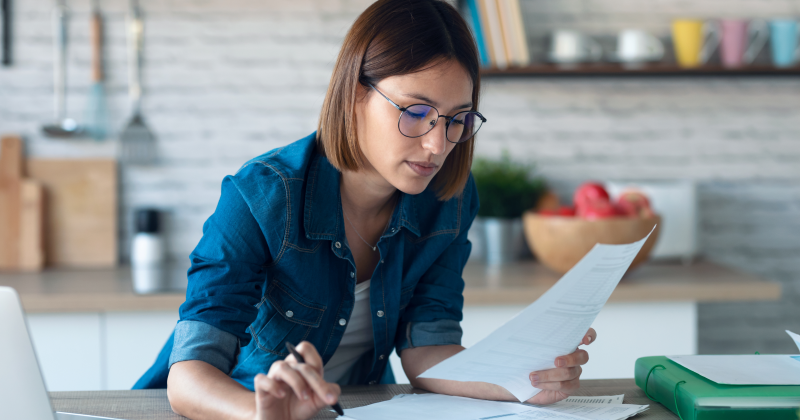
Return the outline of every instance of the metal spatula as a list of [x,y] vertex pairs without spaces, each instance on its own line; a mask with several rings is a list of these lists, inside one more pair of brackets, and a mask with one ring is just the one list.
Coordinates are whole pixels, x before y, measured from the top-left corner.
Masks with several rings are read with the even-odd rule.
[[129,95],[131,100],[133,112],[132,118],[120,136],[121,146],[121,161],[128,164],[143,165],[151,165],[156,163],[155,137],[150,129],[146,126],[141,115],[141,98],[142,94],[141,81],[141,70],[143,35],[143,22],[137,0],[132,0],[130,13],[127,24],[128,30],[129,70]]

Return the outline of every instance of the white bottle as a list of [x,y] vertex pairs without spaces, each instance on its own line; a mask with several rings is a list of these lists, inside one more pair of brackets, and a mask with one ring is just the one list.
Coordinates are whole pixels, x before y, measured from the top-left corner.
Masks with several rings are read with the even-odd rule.
[[135,234],[133,240],[131,252],[131,262],[134,291],[138,293],[152,293],[164,288],[165,284],[164,266],[165,254],[163,237],[160,232],[159,219],[159,211],[152,209],[140,209],[135,212]]

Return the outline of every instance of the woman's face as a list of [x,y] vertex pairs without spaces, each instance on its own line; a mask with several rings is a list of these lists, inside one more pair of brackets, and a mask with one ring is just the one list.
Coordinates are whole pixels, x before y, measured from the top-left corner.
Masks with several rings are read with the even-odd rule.
[[[405,136],[398,130],[398,122],[401,112],[377,92],[368,87],[360,92],[356,110],[358,140],[362,151],[368,161],[364,173],[373,178],[375,182],[394,187],[408,194],[418,194],[424,191],[430,182],[443,165],[450,152],[456,147],[463,147],[447,141],[445,134],[446,121],[441,117],[433,129],[421,137],[411,138]],[[425,104],[437,108],[440,115],[452,116],[458,112],[472,109],[472,81],[464,69],[456,60],[447,60],[423,71],[411,74],[389,77],[380,81],[375,87],[402,108],[417,104]]]

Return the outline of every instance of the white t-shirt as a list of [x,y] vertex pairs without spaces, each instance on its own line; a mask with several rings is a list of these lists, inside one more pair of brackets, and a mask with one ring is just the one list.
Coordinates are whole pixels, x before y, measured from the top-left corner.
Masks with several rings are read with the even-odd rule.
[[362,355],[368,351],[372,351],[374,344],[371,313],[370,308],[370,280],[355,285],[355,301],[353,310],[340,344],[329,361],[324,365],[324,379],[328,382],[336,382],[343,377]]

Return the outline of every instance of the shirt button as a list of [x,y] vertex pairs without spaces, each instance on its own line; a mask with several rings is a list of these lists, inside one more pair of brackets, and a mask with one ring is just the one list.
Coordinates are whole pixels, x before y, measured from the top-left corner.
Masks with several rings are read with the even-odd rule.
[[293,317],[293,311],[290,310],[285,312],[286,317],[289,318]]
[[383,317],[385,313],[383,312],[385,311],[379,310],[377,312],[377,316],[379,317]]
[[382,360],[386,357],[384,355],[380,355],[379,358],[379,360]]
[[347,322],[344,318],[342,318],[339,320],[339,324],[342,326],[345,326]]
[[379,261],[382,263],[384,263],[384,260],[382,259]]
[[370,385],[374,385],[378,382],[376,381],[372,380],[374,381],[370,381],[369,384]]
[[354,272],[351,272],[350,275],[351,278],[354,278],[355,274]]
[[397,229],[393,228],[392,227],[391,232],[395,232],[395,230]]
[[334,244],[337,249],[341,248],[341,243],[337,241],[338,242],[334,242],[336,243]]

